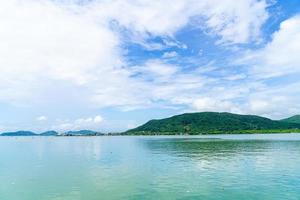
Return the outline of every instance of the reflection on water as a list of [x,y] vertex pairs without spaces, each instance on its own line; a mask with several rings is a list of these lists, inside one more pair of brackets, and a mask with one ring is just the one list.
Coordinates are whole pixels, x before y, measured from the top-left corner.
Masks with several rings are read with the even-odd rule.
[[[288,153],[295,152],[299,152],[300,148],[299,141],[288,141],[290,142],[283,141],[261,140],[233,140],[211,139],[196,139],[153,139],[143,140],[143,144],[152,151],[159,154],[162,153],[171,154],[177,156],[189,157],[202,159],[217,158],[221,158],[226,157],[231,158],[235,156],[245,155],[249,154],[254,155],[262,155],[270,153],[275,153],[280,154],[285,153],[287,149]],[[288,149],[281,148],[287,144]]]
[[0,137],[0,200],[30,200],[39,199],[52,200],[56,199],[71,200],[82,199],[86,200],[111,199],[225,199],[292,199],[300,199],[300,192],[298,188],[300,184],[300,135],[291,134],[287,135],[276,134],[278,135],[237,135],[190,137],[69,137]]

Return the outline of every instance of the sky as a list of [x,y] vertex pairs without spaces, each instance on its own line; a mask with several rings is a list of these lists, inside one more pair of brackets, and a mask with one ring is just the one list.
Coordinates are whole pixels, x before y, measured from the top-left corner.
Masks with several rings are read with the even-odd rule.
[[187,112],[195,112],[210,111],[260,115],[274,119],[279,119],[300,113],[300,0],[294,0],[166,0],[162,1],[144,0],[10,0],[0,2],[0,131],[30,130],[38,132],[49,130],[63,131],[72,130],[89,129],[106,132],[124,131],[142,124],[151,119],[157,119]]

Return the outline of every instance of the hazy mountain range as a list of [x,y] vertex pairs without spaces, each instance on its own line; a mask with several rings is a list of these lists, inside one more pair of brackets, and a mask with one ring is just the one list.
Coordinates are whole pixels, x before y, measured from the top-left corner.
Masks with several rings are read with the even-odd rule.
[[9,132],[5,132],[0,135],[3,136],[93,136],[104,135],[104,134],[99,132],[88,130],[81,130],[77,131],[70,131],[61,133],[54,131],[48,131],[40,133],[36,133],[29,131],[23,131]]

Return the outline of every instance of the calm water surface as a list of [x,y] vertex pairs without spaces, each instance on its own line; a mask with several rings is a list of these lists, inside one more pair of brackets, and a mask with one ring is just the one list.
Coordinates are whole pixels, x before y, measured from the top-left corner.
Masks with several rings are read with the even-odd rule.
[[132,200],[150,199],[157,200],[170,200],[174,199],[183,200],[201,199],[208,200],[261,200],[293,200],[300,199],[300,134],[276,134],[274,135],[223,135],[191,137],[0,137],[0,200],[113,200],[117,199]]

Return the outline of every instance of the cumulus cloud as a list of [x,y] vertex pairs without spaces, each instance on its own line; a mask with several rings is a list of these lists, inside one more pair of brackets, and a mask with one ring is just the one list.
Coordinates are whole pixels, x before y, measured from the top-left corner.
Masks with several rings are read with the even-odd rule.
[[207,97],[203,97],[203,98],[196,99],[193,103],[193,107],[198,111],[228,111],[235,112],[230,110],[237,107],[234,105],[229,101],[224,101],[212,98]]
[[[83,3],[78,1],[65,1],[12,0],[0,2],[0,101],[9,104],[35,107],[41,105],[69,104],[71,102],[82,107],[98,108],[112,107],[127,111],[134,109],[155,106],[161,103],[165,106],[182,105],[195,110],[212,110],[237,111],[232,109],[238,105],[232,100],[247,95],[251,89],[257,88],[252,82],[241,90],[239,85],[233,85],[233,81],[244,79],[248,76],[237,74],[224,77],[206,75],[208,68],[186,69],[178,64],[168,63],[168,58],[181,57],[174,51],[167,52],[160,58],[145,60],[140,63],[130,63],[127,59],[126,43],[138,43],[148,50],[161,49],[168,47],[186,49],[187,46],[176,41],[176,33],[187,26],[196,26],[200,31],[217,38],[218,44],[241,44],[260,41],[260,29],[269,16],[267,10],[268,0],[246,0],[242,1],[228,0],[220,2],[216,0],[167,0],[163,1],[139,0],[87,1]],[[273,66],[267,55],[280,55],[285,53],[282,49],[287,37],[291,35],[297,41],[297,27],[299,18],[295,17],[289,21],[283,23],[280,30],[275,34],[272,42],[259,55],[261,62]],[[62,121],[54,126],[58,129],[75,129],[87,127],[97,127],[103,120],[102,116],[75,119]],[[295,54],[291,60],[283,59],[277,61],[291,70],[298,59]],[[297,44],[289,44],[289,51],[294,51],[298,48]],[[250,105],[253,111],[258,109],[256,101]],[[149,39],[159,37],[163,41],[156,43]],[[212,98],[215,93],[223,96],[216,99]],[[247,105],[246,99],[243,105]]]
[[267,44],[264,48],[258,51],[248,53],[245,58],[244,62],[249,62],[253,64],[253,75],[263,78],[268,78],[277,77],[300,72],[300,58],[298,54],[300,50],[300,45],[298,41],[300,41],[300,15],[298,15],[293,17],[282,22],[278,31],[274,33],[271,42]]
[[98,25],[95,21],[81,13],[76,13],[56,4],[50,2],[33,1],[35,0],[25,2],[16,0],[1,2],[0,21],[0,43],[2,44],[0,50],[0,68],[1,72],[0,77],[0,99],[6,101],[24,101],[24,99],[40,98],[39,95],[40,90],[44,90],[46,86],[45,82],[66,81],[75,86],[88,84],[90,81],[94,81],[99,79],[98,75],[104,73],[113,75],[117,69],[113,72],[114,67],[120,66],[121,61],[118,50],[118,37],[106,27]]
[[300,106],[296,103],[300,101],[300,83],[298,80],[297,82],[272,86],[268,86],[249,94],[247,101],[249,102],[244,106],[249,109],[247,110],[249,113],[258,114],[278,119],[286,117],[300,113]]
[[238,105],[243,110],[249,113],[262,115],[275,118],[281,118],[300,113],[298,103],[300,100],[299,92],[300,84],[298,77],[300,73],[300,61],[298,53],[300,50],[299,39],[300,41],[300,16],[296,15],[284,21],[280,25],[279,30],[274,33],[270,41],[263,48],[253,51],[248,51],[240,58],[239,58],[237,63],[247,67],[247,72],[246,77],[248,85],[252,85],[247,93],[245,93],[243,102]]
[[45,116],[40,116],[35,119],[38,121],[46,121],[48,118]]
[[56,124],[52,126],[52,129],[60,131],[77,130],[84,129],[88,129],[99,130],[101,124],[104,120],[104,118],[100,115],[96,115],[98,116],[84,118],[80,118],[73,120],[68,120],[70,119],[64,120],[58,120]]
[[96,123],[101,123],[103,120],[102,116],[98,115],[96,116],[95,116],[93,120],[95,124]]
[[[145,90],[143,83],[137,82],[131,77],[132,73],[126,66],[121,47],[120,34],[111,28],[111,23],[116,22],[119,26],[124,27],[136,35],[148,36],[147,35],[171,36],[177,31],[188,24],[192,16],[204,16],[204,22],[215,34],[221,34],[223,40],[234,42],[247,42],[253,30],[259,30],[267,15],[265,1],[248,0],[243,3],[235,3],[229,0],[217,4],[211,1],[185,1],[179,0],[158,2],[137,0],[133,1],[94,1],[84,4],[77,4],[72,1],[42,1],[31,0],[27,1],[14,0],[1,2],[0,23],[1,30],[0,35],[0,68],[1,72],[0,79],[0,100],[7,102],[24,103],[24,99],[37,101],[43,99],[45,89],[51,90],[52,84],[62,81],[75,88],[85,87],[92,102],[101,102],[102,106],[125,106],[148,100],[135,99],[135,97],[143,98],[131,91]],[[110,97],[120,95],[123,100],[115,101]],[[228,33],[233,27],[239,27],[238,30]],[[241,35],[246,35],[244,39],[235,39]],[[118,12],[124,9],[128,12]],[[226,17],[220,21],[220,16]],[[112,103],[106,103],[109,98]],[[152,74],[154,69],[150,69]]]
[[205,3],[204,15],[206,18],[205,24],[210,28],[210,32],[221,37],[220,43],[245,43],[251,41],[260,42],[261,27],[268,18],[268,13],[266,10],[270,3],[266,1],[246,0],[242,1],[226,0],[221,3],[217,0],[212,0]]

